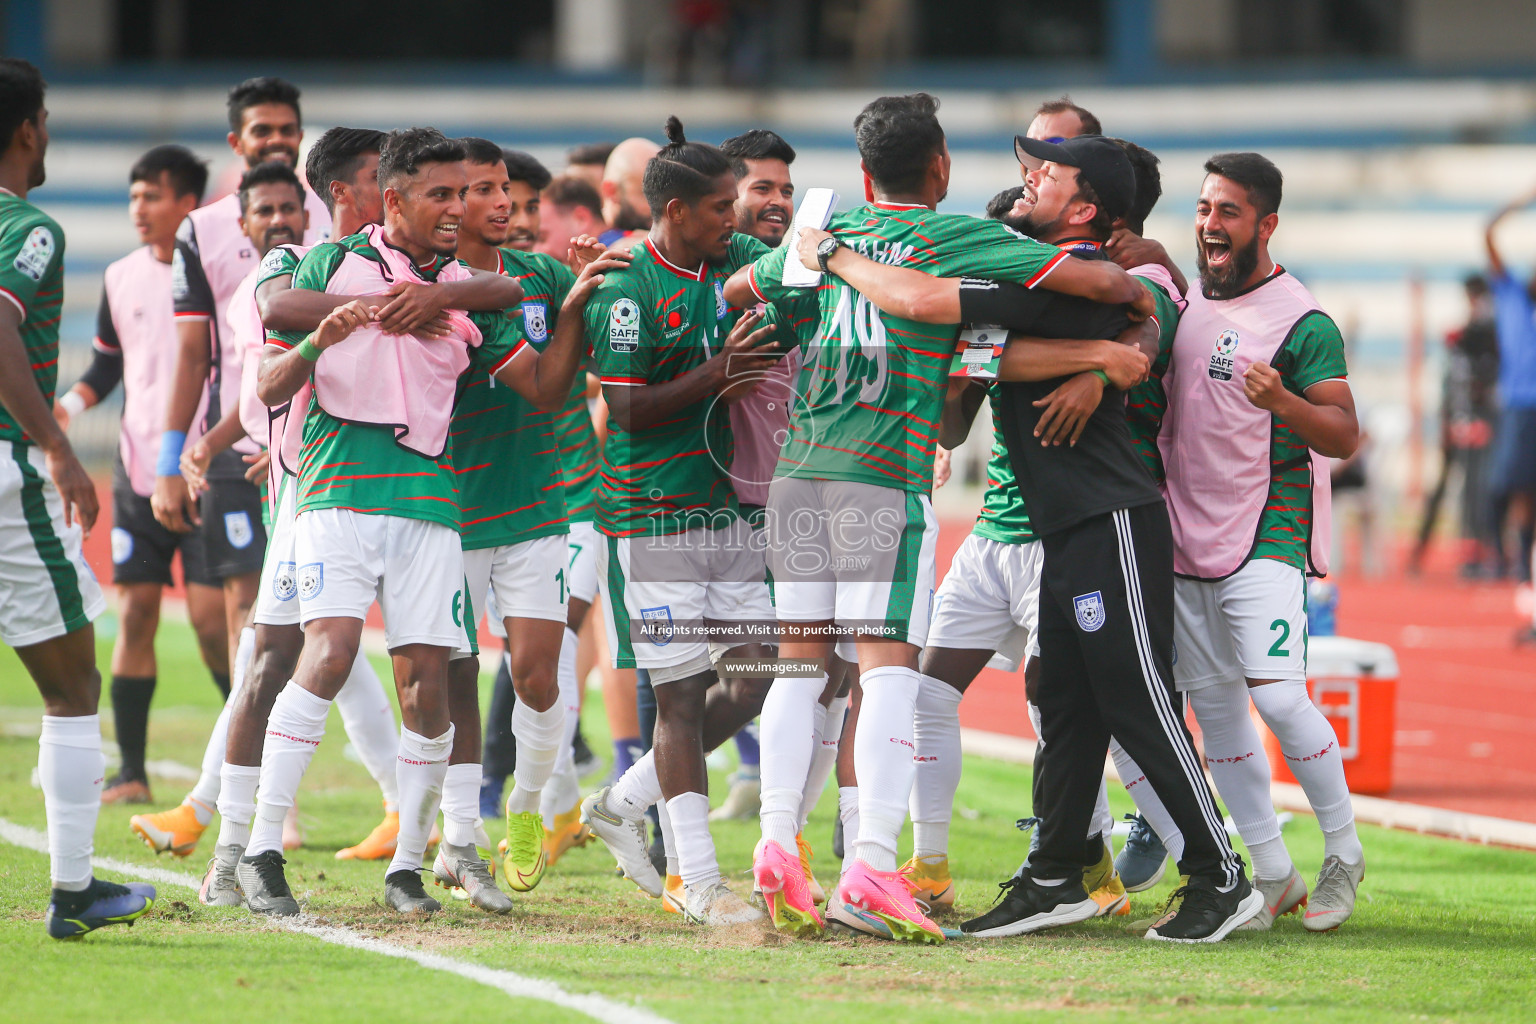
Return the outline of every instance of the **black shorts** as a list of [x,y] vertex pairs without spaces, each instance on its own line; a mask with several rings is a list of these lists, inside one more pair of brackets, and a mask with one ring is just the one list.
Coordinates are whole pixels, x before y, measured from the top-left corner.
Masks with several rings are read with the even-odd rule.
[[119,461],[113,476],[113,525],[111,533],[111,550],[113,562],[113,583],[118,584],[155,583],[169,586],[173,584],[171,565],[177,550],[182,553],[182,575],[185,583],[218,586],[221,581],[209,573],[203,556],[204,548],[200,528],[184,535],[168,530],[154,518],[150,499],[134,492]]
[[259,573],[263,564],[267,542],[267,533],[263,521],[263,503],[259,487],[241,477],[209,477],[208,488],[200,498],[200,509],[203,525],[199,533],[202,549],[202,559],[210,574],[220,581],[233,576]]

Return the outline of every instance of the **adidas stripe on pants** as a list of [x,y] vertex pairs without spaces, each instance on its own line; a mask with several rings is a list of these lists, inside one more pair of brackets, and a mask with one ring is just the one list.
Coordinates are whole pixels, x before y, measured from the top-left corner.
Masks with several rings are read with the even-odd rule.
[[1039,849],[1031,859],[1031,873],[1038,878],[1075,877],[1086,865],[1083,838],[1089,829],[1111,734],[1141,767],[1186,840],[1180,872],[1211,879],[1224,888],[1236,881],[1244,866],[1231,846],[1182,717],[1173,682],[1173,547],[1166,508],[1162,501],[1093,517],[1042,539],[1044,556],[1039,618],[1041,669],[1037,698],[1045,747],[1034,772],[1034,811],[1041,819]]

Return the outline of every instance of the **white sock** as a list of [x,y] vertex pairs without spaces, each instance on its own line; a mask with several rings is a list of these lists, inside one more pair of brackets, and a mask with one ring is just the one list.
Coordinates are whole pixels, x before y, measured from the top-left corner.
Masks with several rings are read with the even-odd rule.
[[860,820],[858,790],[857,785],[848,787],[839,787],[838,793],[839,803],[839,815],[843,825],[844,851],[842,870],[847,871],[855,861],[855,840],[859,833]]
[[1278,739],[1287,764],[1306,794],[1325,836],[1325,856],[1338,856],[1350,863],[1359,863],[1363,858],[1363,850],[1353,828],[1353,809],[1343,770],[1341,753],[1334,729],[1308,696],[1303,680],[1286,680],[1246,688],[1265,723]]
[[255,766],[236,765],[225,762],[221,767],[221,787],[217,805],[220,816],[220,826],[217,845],[235,844],[245,849],[249,844],[261,769]]
[[399,803],[396,766],[398,734],[393,710],[383,685],[367,656],[360,648],[347,679],[335,699],[347,735],[364,766],[381,790],[386,812],[398,811]]
[[44,797],[52,886],[57,889],[82,892],[92,881],[91,860],[105,767],[102,751],[100,717],[93,715],[75,717],[42,716],[38,769]]
[[265,734],[257,805],[246,853],[250,856],[269,851],[282,851],[283,820],[295,801],[298,788],[324,732],[331,702],[316,696],[290,680],[275,700]]
[[520,699],[514,703],[512,726],[517,745],[513,791],[508,796],[506,806],[509,813],[538,812],[542,791],[551,775],[565,735],[566,708],[558,695],[555,704],[543,711],[536,711]]
[[955,795],[961,778],[961,740],[958,710],[963,694],[948,683],[924,674],[920,680],[914,711],[915,765],[910,803],[915,856],[947,855],[948,837]]
[[856,846],[857,858],[876,871],[895,872],[898,839],[906,818],[914,771],[913,720],[921,676],[914,670],[896,666],[884,666],[862,674],[861,683],[864,692],[855,744],[856,773],[859,779],[860,825]]
[[[400,798],[400,826],[396,852],[385,875],[401,870],[421,871],[432,824],[437,817],[455,729],[451,723],[446,732],[434,738],[424,737],[402,726],[400,733],[397,757],[397,769]],[[478,772],[475,777],[475,802],[478,803]]]
[[654,751],[648,751],[627,770],[609,792],[607,807],[611,812],[630,820],[643,817],[647,808],[662,800],[662,793],[655,765]]
[[680,875],[680,865],[677,842],[668,807],[668,801],[660,800],[655,804],[657,811],[657,822],[662,836],[666,865],[666,874],[671,875]]
[[1255,876],[1269,880],[1281,880],[1290,876],[1293,864],[1280,838],[1280,826],[1272,803],[1270,770],[1260,737],[1249,710],[1249,689],[1241,679],[1200,688],[1189,693],[1190,705],[1201,730],[1206,764],[1219,794],[1250,853]]
[[761,776],[761,807],[760,816],[763,838],[777,842],[786,851],[795,850],[800,810],[818,739],[815,723],[815,712],[828,678],[823,675],[815,678],[775,678],[765,699],[760,719]]
[[688,792],[677,795],[666,802],[667,814],[671,821],[677,848],[678,873],[686,887],[707,887],[719,881],[720,877],[713,841],[708,825],[709,804],[707,794]]
[[1142,772],[1130,756],[1117,741],[1111,739],[1110,753],[1122,783],[1136,805],[1138,811],[1145,819],[1162,842],[1170,857],[1177,863],[1182,858],[1183,846],[1182,834]]
[[1088,838],[1096,834],[1101,836],[1106,843],[1110,843],[1114,821],[1113,816],[1109,806],[1106,781],[1102,775],[1094,810],[1094,816],[1090,824]]
[[198,822],[205,826],[210,822],[220,794],[221,776],[233,699],[243,687],[254,652],[255,632],[253,627],[244,627],[240,633],[231,678],[231,688],[207,742],[201,764],[199,778],[184,803],[191,805]]
[[479,788],[481,776],[481,764],[477,763],[450,764],[445,772],[441,793],[441,810],[443,818],[443,842],[461,847],[476,845],[476,824],[479,819]]
[[552,773],[541,794],[539,809],[547,827],[552,827],[555,815],[569,812],[580,796],[578,779],[575,772],[572,746],[580,715],[580,693],[575,670],[578,642],[576,634],[567,627],[563,635],[557,676],[559,687],[559,700],[565,711],[564,730]]
[[821,723],[818,738],[807,779],[797,820],[797,834],[803,832],[809,817],[819,801],[836,766],[842,732],[849,703],[849,696],[834,697],[825,711],[825,716],[819,719]]

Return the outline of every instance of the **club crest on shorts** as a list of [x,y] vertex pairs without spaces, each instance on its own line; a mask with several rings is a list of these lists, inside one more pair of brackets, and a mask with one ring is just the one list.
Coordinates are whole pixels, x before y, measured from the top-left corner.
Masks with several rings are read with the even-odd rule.
[[543,343],[547,338],[547,304],[542,302],[534,302],[526,301],[521,304],[523,315],[525,334],[530,341],[536,344]]
[[1072,599],[1078,625],[1085,632],[1093,632],[1099,630],[1105,623],[1106,615],[1101,592],[1097,591],[1078,596]]
[[638,348],[640,311],[636,303],[630,298],[621,297],[612,304],[609,316],[609,346],[612,351],[625,353],[634,352]]
[[293,599],[298,594],[298,584],[296,563],[292,561],[280,561],[277,566],[272,579],[272,592],[276,600],[283,602]]
[[244,549],[252,543],[254,534],[249,514],[245,511],[225,513],[224,520],[227,539],[232,546],[238,549]]
[[323,563],[308,563],[298,568],[297,580],[298,590],[301,600],[308,601],[315,599],[323,590]]
[[670,605],[641,609],[641,632],[654,646],[664,646],[672,642],[674,625]]
[[1235,362],[1235,355],[1239,342],[1239,335],[1236,330],[1226,329],[1216,339],[1209,365],[1209,376],[1214,379],[1225,381],[1232,379]]
[[134,545],[133,535],[129,531],[115,526],[110,532],[112,561],[116,565],[122,565],[132,556]]

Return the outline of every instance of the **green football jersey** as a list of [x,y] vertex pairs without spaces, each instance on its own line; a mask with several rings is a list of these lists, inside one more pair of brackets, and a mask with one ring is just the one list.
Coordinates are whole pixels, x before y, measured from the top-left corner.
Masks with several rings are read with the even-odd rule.
[[1158,444],[1158,436],[1167,405],[1166,393],[1162,381],[1172,355],[1173,342],[1177,329],[1180,311],[1171,297],[1158,284],[1148,281],[1146,285],[1156,301],[1155,317],[1159,328],[1158,355],[1151,365],[1148,379],[1126,393],[1126,417],[1132,444],[1156,482],[1160,485],[1165,481],[1165,471]]
[[[930,491],[940,417],[959,326],[916,323],[884,313],[840,279],[831,275],[819,286],[820,330],[805,352],[804,391],[792,414],[790,431],[775,475],[853,481],[925,493]],[[938,277],[976,276],[1034,286],[1068,255],[1060,249],[1025,237],[995,221],[938,212],[919,205],[874,203],[834,216],[827,228],[859,253],[884,263],[918,269]],[[780,282],[789,247],[783,246],[756,260],[751,271],[751,283],[759,298],[773,302],[794,291]]]
[[[610,272],[586,306],[585,321],[597,371],[606,388],[662,384],[688,373],[716,353],[741,313],[727,307],[723,287],[732,272],[768,251],[766,245],[747,235],[735,234],[724,261],[690,270],[670,264],[647,240],[633,249],[633,261],[626,269]],[[698,526],[719,527],[739,515],[738,501],[727,471],[734,457],[728,410],[711,397],[683,409],[666,421],[629,433],[610,415],[597,494],[596,527],[609,536],[679,533]]]
[[[17,330],[28,356],[34,380],[48,405],[52,405],[57,383],[60,314],[63,300],[64,235],[58,223],[27,200],[0,189],[0,296],[14,304],[22,316]],[[0,405],[0,441],[30,440],[12,415]]]
[[[333,417],[320,408],[312,391],[302,427],[298,473],[297,512],[340,507],[358,512],[426,520],[458,529],[461,522],[450,435],[442,453],[435,460],[397,444],[393,427],[350,422]],[[357,234],[334,242],[318,244],[306,253],[294,273],[293,288],[324,292],[348,253],[383,263],[367,234]],[[510,328],[511,320],[501,313],[469,314],[483,334],[482,344],[470,350],[468,375],[477,376],[500,370],[521,340]],[[289,348],[302,340],[305,332],[268,332],[268,343]],[[444,257],[416,270],[423,281],[433,281],[452,260]]]
[[[568,531],[559,435],[554,414],[539,410],[511,388],[498,383],[488,372],[471,373],[456,405],[451,430],[453,455],[462,519],[463,547],[469,550],[513,544]],[[542,349],[553,335],[559,307],[575,278],[567,267],[547,255],[501,248],[499,272],[519,281],[525,290],[522,305],[506,326],[512,337]]]
[[987,466],[987,488],[983,496],[982,507],[972,531],[979,536],[1007,544],[1023,544],[1038,539],[1032,527],[1026,504],[1017,482],[1003,436],[996,385],[988,385],[994,436]]
[[[1272,476],[1264,509],[1261,515],[1251,558],[1274,558],[1306,571],[1309,557],[1308,542],[1312,531],[1311,456],[1308,446],[1291,428],[1276,420],[1271,427],[1271,456]],[[1308,387],[1326,380],[1348,378],[1342,337],[1334,321],[1324,312],[1316,311],[1303,318],[1272,362],[1286,388],[1300,397]]]

